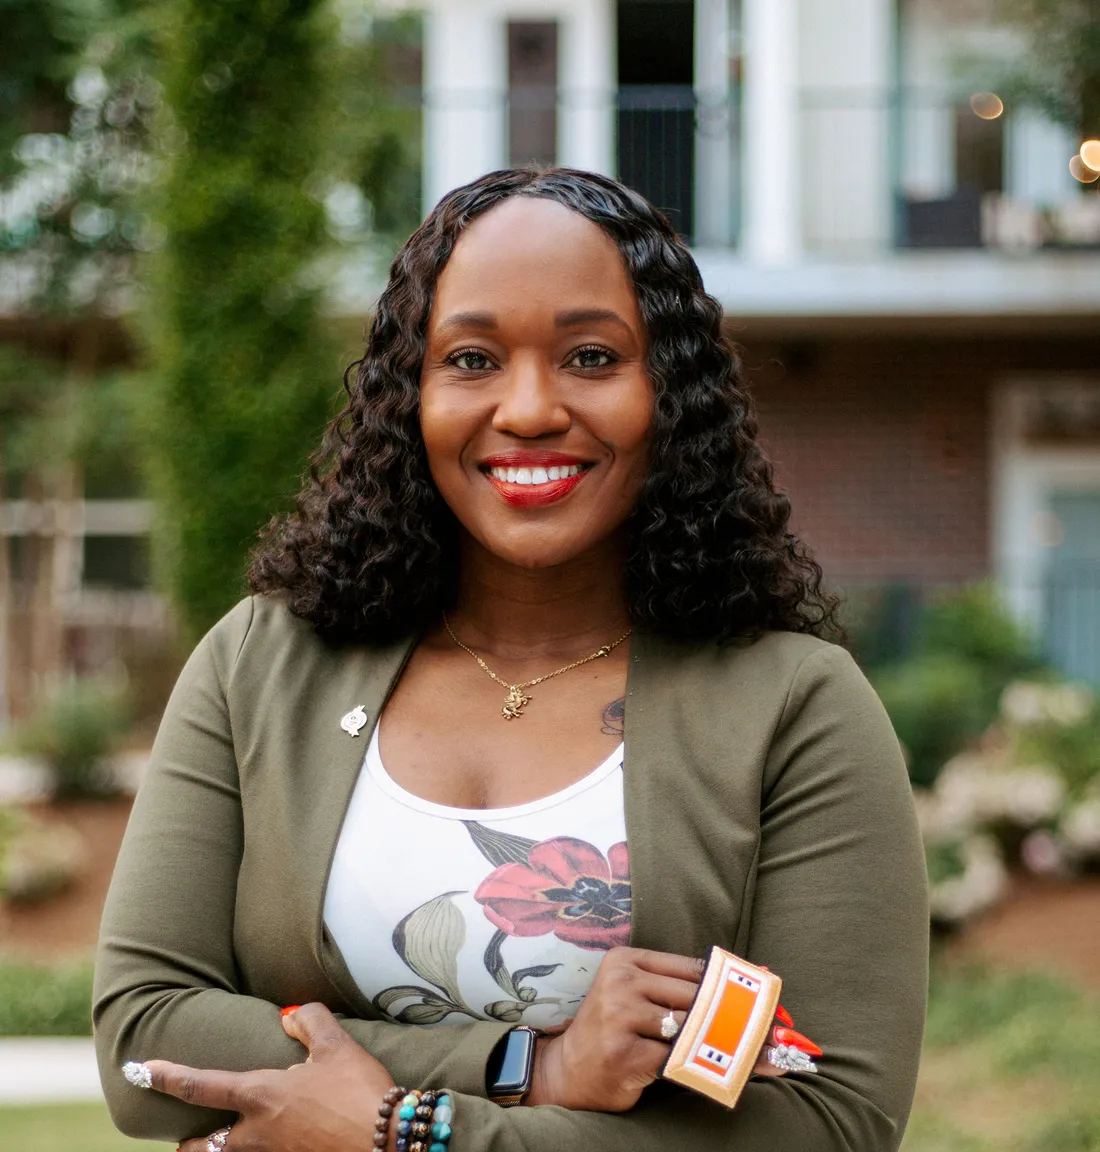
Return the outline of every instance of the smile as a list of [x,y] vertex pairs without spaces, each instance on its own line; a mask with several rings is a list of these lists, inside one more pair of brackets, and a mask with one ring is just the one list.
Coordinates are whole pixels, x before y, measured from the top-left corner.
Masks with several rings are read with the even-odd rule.
[[506,467],[493,467],[488,472],[494,479],[506,483],[524,485],[541,485],[566,479],[580,474],[585,468],[581,465],[573,465],[565,467]]
[[490,459],[482,465],[483,474],[508,505],[517,508],[537,508],[554,504],[568,496],[581,482],[593,465],[586,462],[562,458],[559,454],[527,452],[517,458],[510,459],[504,458]]

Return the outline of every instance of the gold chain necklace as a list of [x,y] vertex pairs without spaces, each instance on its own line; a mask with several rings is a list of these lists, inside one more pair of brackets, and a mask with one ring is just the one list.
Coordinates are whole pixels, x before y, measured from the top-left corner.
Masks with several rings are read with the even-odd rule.
[[610,644],[602,647],[590,655],[549,673],[526,682],[518,683],[509,683],[492,670],[476,652],[457,638],[444,612],[443,617],[444,627],[455,644],[474,658],[483,671],[495,682],[507,689],[508,694],[501,710],[504,720],[519,718],[532,698],[522,690],[534,686],[581,666],[596,659],[607,656],[631,635],[632,629],[628,629],[621,637]]

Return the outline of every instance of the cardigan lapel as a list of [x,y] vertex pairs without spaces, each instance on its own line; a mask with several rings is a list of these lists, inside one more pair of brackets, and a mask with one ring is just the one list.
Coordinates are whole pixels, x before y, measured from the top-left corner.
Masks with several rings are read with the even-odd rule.
[[[318,777],[318,788],[324,790],[309,807],[313,815],[312,842],[324,848],[312,856],[306,883],[312,899],[310,911],[318,959],[325,973],[360,1018],[379,1018],[379,1014],[361,993],[340,952],[324,926],[323,918],[326,890],[339,836],[370,740],[381,713],[417,642],[413,637],[381,649],[366,649],[334,654],[333,677],[328,680],[327,702],[313,711],[309,719],[312,738],[308,745],[316,748],[327,771]],[[357,705],[366,713],[366,722],[355,739],[339,725],[342,718]]]

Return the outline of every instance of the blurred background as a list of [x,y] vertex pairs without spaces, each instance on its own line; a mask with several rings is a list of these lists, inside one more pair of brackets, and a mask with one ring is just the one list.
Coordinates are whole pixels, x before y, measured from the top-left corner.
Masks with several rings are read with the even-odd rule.
[[89,1059],[90,956],[113,858],[166,696],[191,643],[242,595],[244,560],[257,530],[288,501],[338,397],[341,371],[357,354],[390,257],[442,193],[495,167],[558,162],[617,175],[663,208],[688,242],[742,352],[780,484],[791,493],[797,527],[841,593],[852,648],[889,709],[907,753],[926,841],[935,929],[928,1044],[906,1152],[1085,1152],[1100,1149],[1100,316],[1100,0],[270,0],[0,0],[0,1150],[135,1148],[110,1130]]

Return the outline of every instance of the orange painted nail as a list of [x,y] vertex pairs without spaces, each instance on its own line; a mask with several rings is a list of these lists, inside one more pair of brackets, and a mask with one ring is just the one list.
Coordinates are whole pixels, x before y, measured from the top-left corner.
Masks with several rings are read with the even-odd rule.
[[794,1022],[792,1017],[782,1005],[777,1005],[776,1018],[784,1025],[788,1027],[792,1027]]
[[281,1009],[281,1016],[287,1016],[297,1011],[300,1005],[291,1005]]
[[797,1048],[811,1056],[819,1056],[823,1055],[823,1050],[802,1034],[789,1028],[784,1027],[775,1029],[775,1038],[778,1043]]

